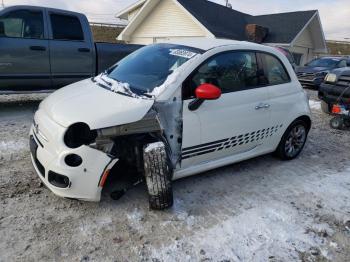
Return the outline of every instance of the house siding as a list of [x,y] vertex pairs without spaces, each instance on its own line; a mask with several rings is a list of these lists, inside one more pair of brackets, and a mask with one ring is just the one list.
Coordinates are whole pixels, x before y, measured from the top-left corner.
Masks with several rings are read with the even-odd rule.
[[302,59],[301,57],[300,65],[303,65],[311,60],[315,57],[314,49],[314,45],[311,34],[310,27],[307,27],[302,33],[294,43],[292,49],[291,47],[291,52],[295,53],[302,54]]
[[140,7],[135,9],[128,13],[128,21],[131,21],[138,13],[142,7],[141,5]]
[[207,32],[201,28],[198,24],[194,22],[192,18],[173,1],[171,0],[162,0],[152,11],[144,20],[142,23],[134,32],[130,37],[130,43],[141,44],[148,44],[161,41],[164,39],[176,39],[190,37],[207,37]]

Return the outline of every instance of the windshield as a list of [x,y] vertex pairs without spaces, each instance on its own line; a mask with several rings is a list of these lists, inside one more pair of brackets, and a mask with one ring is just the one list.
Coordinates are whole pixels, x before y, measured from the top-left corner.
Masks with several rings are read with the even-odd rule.
[[120,82],[128,84],[131,90],[139,95],[152,92],[154,88],[161,86],[165,81],[176,69],[195,56],[203,52],[202,50],[180,45],[168,44],[157,44],[144,47],[131,54],[122,60],[113,67],[107,71],[108,77]]
[[319,59],[311,61],[308,65],[308,66],[313,67],[335,67],[339,62],[339,60],[338,59],[330,58],[321,58],[323,59]]

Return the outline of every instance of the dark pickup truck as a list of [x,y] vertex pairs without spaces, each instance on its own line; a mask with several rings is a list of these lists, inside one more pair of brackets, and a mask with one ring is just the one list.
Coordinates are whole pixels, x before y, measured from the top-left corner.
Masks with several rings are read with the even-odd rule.
[[137,45],[131,45],[104,43],[94,43],[89,23],[85,15],[78,13],[55,9],[30,6],[13,6],[0,11],[0,94],[42,91],[57,89],[66,85],[95,75],[105,70],[132,52],[141,47]]
[[344,67],[346,68],[341,68],[333,70],[327,76],[324,83],[322,83],[319,89],[318,95],[322,102],[322,110],[326,113],[330,113],[334,104],[345,104],[350,105],[350,67]]

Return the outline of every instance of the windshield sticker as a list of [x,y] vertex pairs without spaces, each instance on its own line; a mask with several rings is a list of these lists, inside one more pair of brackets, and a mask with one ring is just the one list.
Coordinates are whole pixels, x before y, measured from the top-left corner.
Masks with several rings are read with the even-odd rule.
[[170,49],[170,55],[181,57],[183,57],[189,59],[193,58],[193,57],[198,54],[187,50],[179,49]]

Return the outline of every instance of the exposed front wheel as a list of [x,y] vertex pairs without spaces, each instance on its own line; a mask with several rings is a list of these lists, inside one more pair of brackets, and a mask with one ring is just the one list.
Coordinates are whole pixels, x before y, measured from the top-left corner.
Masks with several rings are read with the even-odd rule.
[[283,160],[291,160],[296,158],[302,151],[305,145],[308,133],[308,125],[305,121],[301,120],[296,120],[298,121],[293,122],[284,134],[276,151],[276,155]]
[[147,187],[149,196],[150,209],[161,210],[171,207],[173,204],[172,177],[172,171],[168,163],[168,159],[164,143],[162,142],[155,143],[149,144],[144,147],[143,158],[144,156],[144,168]]

